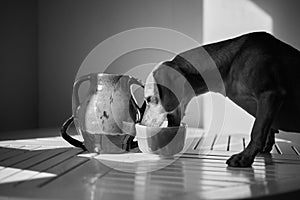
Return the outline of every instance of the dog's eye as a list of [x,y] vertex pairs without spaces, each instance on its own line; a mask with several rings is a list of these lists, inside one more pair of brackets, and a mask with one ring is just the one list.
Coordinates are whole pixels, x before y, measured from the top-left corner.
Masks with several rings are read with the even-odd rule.
[[151,97],[150,96],[146,98],[145,99],[147,104],[151,101]]

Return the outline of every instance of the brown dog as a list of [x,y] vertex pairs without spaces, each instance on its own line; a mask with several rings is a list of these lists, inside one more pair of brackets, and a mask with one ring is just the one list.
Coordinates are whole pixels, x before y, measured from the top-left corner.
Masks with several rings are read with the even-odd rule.
[[[149,121],[156,120],[157,115],[152,114],[157,113],[167,116],[170,126],[179,125],[187,105],[194,96],[200,95],[209,91],[218,92],[226,96],[250,114],[256,118],[251,134],[251,139],[245,150],[227,160],[227,165],[235,167],[246,167],[251,166],[256,155],[260,152],[270,152],[274,143],[274,133],[279,130],[294,131],[300,131],[300,52],[294,48],[277,39],[268,33],[260,32],[246,34],[232,39],[202,46],[182,53],[178,55],[171,61],[164,62],[155,68],[151,74],[152,82],[148,80],[145,87],[145,95],[147,106],[143,117]],[[218,75],[221,80],[221,83],[218,79]]]

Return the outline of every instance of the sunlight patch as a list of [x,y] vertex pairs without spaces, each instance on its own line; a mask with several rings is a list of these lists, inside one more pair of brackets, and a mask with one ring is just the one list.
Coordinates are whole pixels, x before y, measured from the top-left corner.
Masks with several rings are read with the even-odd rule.
[[25,181],[43,178],[48,178],[56,176],[56,174],[49,173],[45,172],[41,172],[29,170],[24,170],[15,168],[7,167],[5,168],[0,169],[0,184],[15,182],[21,181]]

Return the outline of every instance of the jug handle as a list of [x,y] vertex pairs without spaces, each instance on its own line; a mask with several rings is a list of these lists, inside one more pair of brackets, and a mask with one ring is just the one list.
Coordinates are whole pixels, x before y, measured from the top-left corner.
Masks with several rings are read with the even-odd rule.
[[[141,107],[141,109],[138,105],[135,99],[133,93],[132,95],[132,90],[131,92],[131,96],[130,100],[131,104],[133,107],[136,112],[137,110],[138,115],[138,119],[136,119],[135,123],[137,123],[141,122],[141,121],[143,117],[144,112],[146,108],[146,102],[144,101]],[[131,77],[129,83],[129,87],[133,84],[135,84],[141,86],[143,88],[144,88],[144,84],[139,80],[133,77]]]
[[88,75],[83,76],[79,78],[74,82],[73,89],[73,115],[76,111],[76,110],[80,104],[79,96],[78,94],[79,88],[82,83],[86,81],[91,81],[92,77],[92,74],[88,74]]
[[70,124],[74,122],[74,118],[72,115],[70,118],[65,121],[61,128],[61,134],[62,138],[66,140],[67,142],[76,147],[82,148],[85,151],[87,151],[86,147],[84,146],[83,142],[79,141],[75,139],[69,135],[68,135],[67,131],[69,126],[70,126]]
[[[87,150],[83,143],[83,142],[77,140],[70,136],[67,132],[68,129],[72,122],[73,124],[74,120],[74,115],[72,115],[70,118],[65,121],[61,128],[61,135],[63,139],[64,139],[73,146],[81,148],[86,151]],[[79,88],[81,84],[82,83],[89,80],[90,82],[92,75],[93,74],[89,74],[81,77],[74,82],[73,89],[73,106],[72,111],[73,109],[73,114],[77,112],[76,111],[76,110],[80,104],[79,96],[78,94]]]

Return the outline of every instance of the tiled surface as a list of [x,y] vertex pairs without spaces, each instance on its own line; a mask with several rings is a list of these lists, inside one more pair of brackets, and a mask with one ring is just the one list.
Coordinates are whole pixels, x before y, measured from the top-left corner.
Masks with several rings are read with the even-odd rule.
[[0,198],[11,198],[30,199],[34,198],[43,199],[167,199],[226,199],[258,197],[283,198],[277,195],[293,195],[289,192],[300,188],[300,179],[298,173],[300,169],[299,142],[300,134],[282,133],[277,135],[276,146],[273,151],[272,155],[259,155],[251,168],[228,168],[225,163],[231,154],[242,150],[247,144],[250,136],[241,134],[219,135],[213,134],[206,136],[201,130],[189,129],[186,147],[183,154],[170,158],[160,158],[156,156],[139,153],[131,153],[119,155],[104,155],[96,156],[71,147],[59,137],[0,141]]

